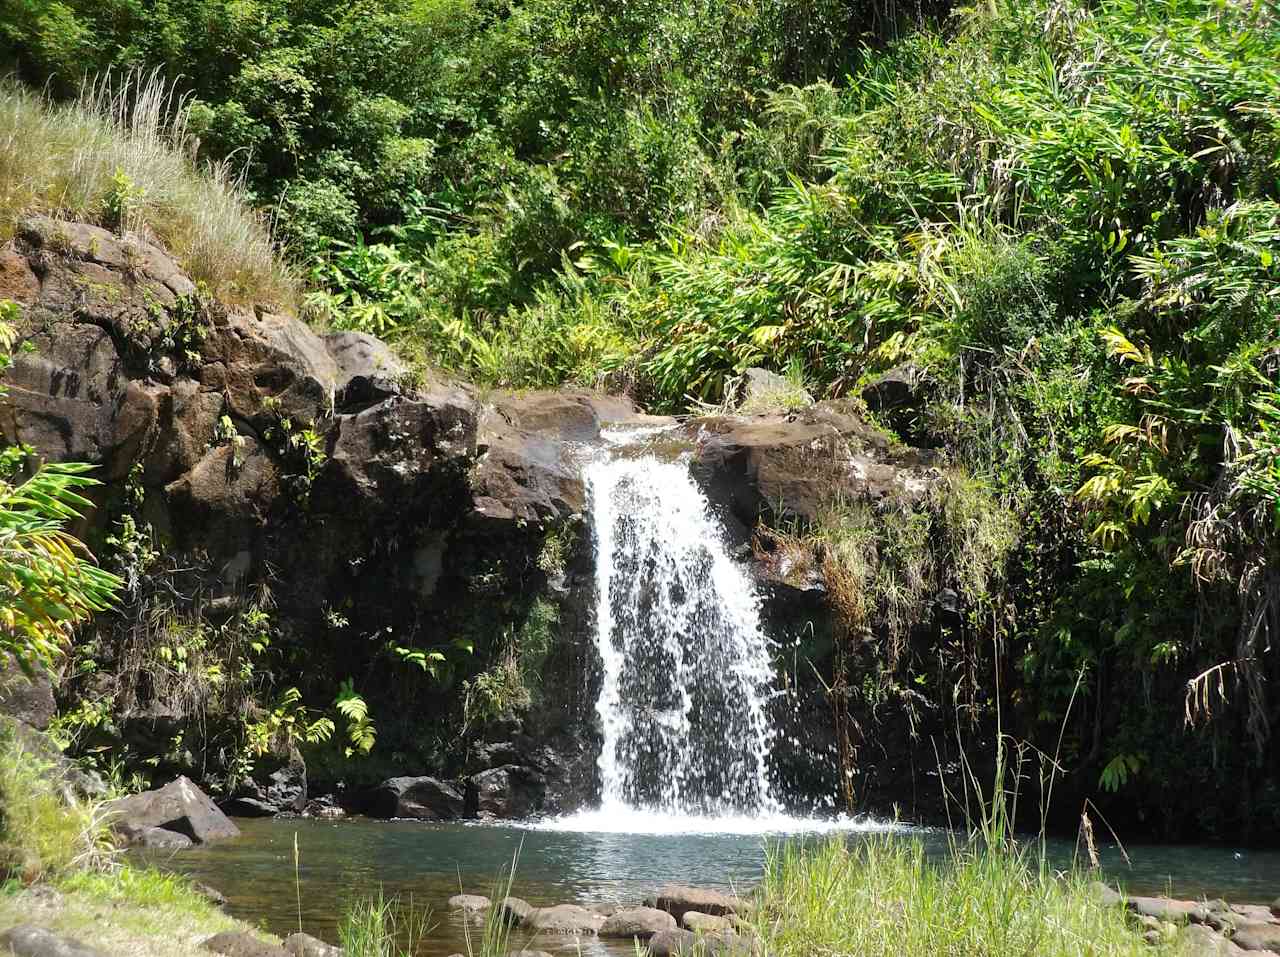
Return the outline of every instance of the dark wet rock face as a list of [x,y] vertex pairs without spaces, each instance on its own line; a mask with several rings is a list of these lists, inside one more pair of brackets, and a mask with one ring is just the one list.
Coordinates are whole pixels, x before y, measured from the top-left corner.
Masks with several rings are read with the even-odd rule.
[[532,768],[508,765],[477,773],[467,780],[467,816],[482,819],[527,817],[542,810],[546,793],[546,780],[542,774]]
[[0,715],[5,715],[23,723],[38,731],[45,731],[57,712],[51,683],[48,676],[42,673],[27,674],[20,669],[12,658],[0,654]]
[[[588,800],[594,747],[584,745],[591,650],[580,641],[582,614],[564,581],[577,572],[538,561],[548,535],[560,535],[570,551],[586,541],[580,521],[586,498],[576,459],[583,442],[597,441],[603,424],[636,417],[631,402],[580,391],[485,395],[444,375],[411,376],[382,341],[354,332],[319,334],[295,317],[267,308],[241,308],[205,301],[169,256],[143,239],[36,217],[18,227],[15,242],[0,254],[0,294],[21,304],[19,348],[0,405],[3,440],[26,443],[50,460],[83,460],[100,466],[99,508],[78,531],[98,541],[115,528],[127,499],[139,529],[149,525],[186,578],[172,587],[221,623],[246,607],[248,595],[270,591],[272,626],[311,674],[368,676],[360,690],[377,719],[380,749],[411,754],[412,771],[492,773],[457,790],[484,817],[563,808]],[[387,638],[408,649],[435,646],[441,634],[467,638],[474,652],[460,661],[459,681],[487,667],[507,633],[520,629],[535,599],[545,595],[563,608],[562,625],[551,637],[542,688],[551,705],[503,733],[526,732],[518,751],[473,763],[422,744],[421,726],[450,719],[453,702],[425,692],[432,679],[406,680]],[[308,786],[306,771],[285,754],[256,759],[253,779],[218,795],[233,814],[270,814],[305,810]],[[225,754],[199,753],[203,725],[184,713],[165,718],[166,731],[129,744],[140,760],[160,758],[178,733],[193,750],[190,761],[163,764],[164,773],[209,773],[208,783],[226,782]],[[127,737],[170,704],[141,694],[114,722]],[[399,808],[399,813],[459,817],[466,810],[434,799]],[[316,701],[331,702],[334,689],[315,688]],[[101,678],[108,685],[114,662],[103,659]]]

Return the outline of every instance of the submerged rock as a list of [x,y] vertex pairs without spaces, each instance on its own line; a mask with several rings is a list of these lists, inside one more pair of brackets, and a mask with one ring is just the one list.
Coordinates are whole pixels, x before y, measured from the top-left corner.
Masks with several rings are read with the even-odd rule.
[[501,901],[500,906],[504,917],[507,923],[519,925],[536,909],[530,904],[521,898],[508,896]]
[[596,934],[606,919],[584,907],[572,904],[563,904],[550,907],[534,908],[521,922],[521,926],[532,930],[555,934]]
[[59,936],[44,928],[28,924],[22,924],[14,927],[0,934],[0,952],[10,952],[17,957],[102,957],[101,952],[87,946],[76,939]]
[[108,802],[105,807],[115,830],[132,841],[152,827],[185,835],[197,844],[238,837],[240,831],[200,788],[185,777],[180,777],[164,787]]
[[620,909],[607,917],[599,929],[599,936],[607,938],[624,938],[647,939],[662,931],[675,929],[677,925],[674,917],[666,911],[648,907]]
[[488,897],[480,895],[458,894],[449,898],[448,905],[452,910],[460,910],[466,913],[478,913],[487,910],[492,903]]

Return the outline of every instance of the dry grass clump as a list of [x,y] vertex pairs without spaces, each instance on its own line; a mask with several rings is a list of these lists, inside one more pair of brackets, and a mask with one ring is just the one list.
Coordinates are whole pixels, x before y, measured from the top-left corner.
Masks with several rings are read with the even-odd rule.
[[75,103],[55,103],[10,79],[0,80],[0,238],[10,234],[21,217],[35,211],[153,236],[177,258],[193,279],[227,302],[261,301],[296,307],[297,285],[272,242],[269,224],[245,199],[242,181],[227,163],[201,164],[195,159],[197,140],[187,131],[185,102],[154,74],[149,76],[132,75],[115,85],[102,81],[85,87]]

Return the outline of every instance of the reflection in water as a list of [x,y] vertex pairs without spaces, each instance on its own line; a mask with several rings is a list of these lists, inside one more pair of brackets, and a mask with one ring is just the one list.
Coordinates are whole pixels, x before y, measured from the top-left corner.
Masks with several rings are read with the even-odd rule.
[[[446,898],[461,891],[487,894],[517,852],[519,864],[513,892],[535,904],[639,901],[651,890],[668,881],[723,888],[749,888],[760,878],[766,845],[785,840],[810,843],[830,839],[828,834],[629,834],[610,831],[568,831],[546,826],[496,826],[402,822],[282,820],[241,820],[242,838],[163,859],[165,864],[215,886],[228,896],[231,913],[283,935],[298,928],[293,871],[293,840],[296,832],[301,856],[302,924],[309,933],[334,941],[337,920],[347,902],[379,887],[432,909],[435,927],[422,947],[422,957],[442,957],[464,949],[461,919],[447,911]],[[1125,869],[1117,851],[1103,851],[1103,864],[1109,878],[1136,893],[1171,892],[1184,897],[1223,897],[1233,902],[1269,902],[1280,887],[1280,852],[1186,847],[1129,847],[1134,869]],[[909,830],[938,856],[946,852],[947,835],[942,831]],[[577,951],[574,940],[538,939],[537,949]],[[1066,841],[1049,848],[1056,861],[1065,866],[1071,860],[1072,846]],[[582,951],[604,957],[605,945],[593,942]],[[866,828],[844,832],[850,842],[865,838]],[[614,955],[634,954],[629,944],[609,947]]]

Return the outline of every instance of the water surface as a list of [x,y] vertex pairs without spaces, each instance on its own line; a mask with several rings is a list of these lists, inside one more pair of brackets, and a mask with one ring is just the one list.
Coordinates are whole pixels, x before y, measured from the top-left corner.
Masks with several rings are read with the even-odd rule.
[[[379,888],[431,909],[435,926],[418,952],[424,957],[440,957],[466,949],[461,917],[448,911],[446,900],[458,892],[489,893],[497,876],[520,855],[513,893],[535,904],[637,902],[659,885],[672,881],[727,889],[748,890],[761,876],[766,846],[782,840],[811,842],[828,839],[832,825],[817,826],[805,833],[781,834],[755,821],[749,833],[734,833],[727,823],[701,825],[694,819],[683,832],[671,823],[659,833],[627,833],[636,823],[614,817],[585,816],[563,822],[507,826],[449,823],[243,819],[241,838],[165,858],[164,864],[213,885],[228,897],[230,913],[282,935],[298,930],[299,906],[294,878],[294,838],[298,842],[302,926],[308,932],[335,941],[337,920],[347,902]],[[1134,866],[1126,867],[1115,848],[1103,848],[1103,865],[1108,879],[1134,893],[1165,893],[1194,898],[1223,897],[1233,902],[1268,902],[1280,894],[1280,852],[1206,847],[1134,846],[1127,848]],[[841,830],[851,842],[893,828],[922,840],[931,852],[943,856],[948,844],[946,832],[846,822]],[[575,941],[540,938],[533,943],[518,935],[513,943],[550,951],[578,951]],[[591,941],[582,949],[589,953],[634,954],[632,946]],[[1051,856],[1065,867],[1074,852],[1068,841],[1051,845]],[[803,822],[777,821],[779,827],[805,826]]]

